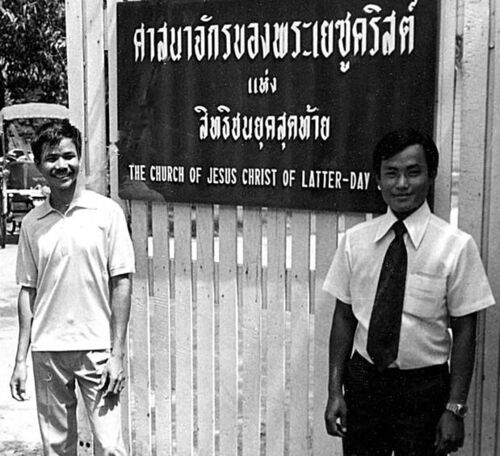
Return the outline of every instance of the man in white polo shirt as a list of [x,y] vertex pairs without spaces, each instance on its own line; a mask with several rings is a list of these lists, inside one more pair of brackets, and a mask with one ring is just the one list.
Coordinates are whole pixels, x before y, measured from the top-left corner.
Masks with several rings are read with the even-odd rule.
[[477,248],[471,236],[459,230],[432,214],[426,200],[438,169],[438,151],[432,139],[412,129],[390,132],[377,145],[374,152],[374,169],[382,196],[388,207],[386,214],[348,229],[341,240],[324,284],[324,289],[337,299],[330,339],[329,394],[325,415],[326,426],[329,434],[343,438],[344,455],[351,456],[406,456],[424,456],[445,455],[463,446],[466,402],[474,365],[476,325],[477,312],[495,304]]
[[79,385],[93,431],[97,455],[126,455],[121,431],[120,394],[125,385],[124,360],[124,346],[130,310],[130,276],[134,271],[134,254],[123,211],[114,201],[84,189],[77,183],[81,156],[81,136],[79,131],[67,121],[56,121],[42,126],[32,145],[35,161],[52,192],[45,202],[28,213],[22,222],[17,261],[17,280],[21,287],[18,303],[20,329],[16,360],[10,384],[12,396],[17,400],[24,400],[27,372],[26,361],[28,349],[31,345],[39,422],[45,455],[77,455],[76,397],[75,384]]

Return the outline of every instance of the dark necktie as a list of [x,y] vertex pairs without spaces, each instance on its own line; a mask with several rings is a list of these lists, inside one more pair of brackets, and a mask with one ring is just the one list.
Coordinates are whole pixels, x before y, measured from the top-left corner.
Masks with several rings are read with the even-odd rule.
[[383,371],[388,366],[397,358],[403,306],[407,268],[407,253],[403,238],[406,228],[402,221],[397,221],[391,228],[395,233],[395,237],[389,246],[384,258],[381,270],[368,331],[367,351],[379,371]]

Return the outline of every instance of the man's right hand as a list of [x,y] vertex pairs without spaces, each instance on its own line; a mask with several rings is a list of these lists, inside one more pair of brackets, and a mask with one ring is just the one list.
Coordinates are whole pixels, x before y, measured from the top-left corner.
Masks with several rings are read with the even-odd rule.
[[329,397],[325,412],[325,422],[327,431],[329,435],[340,437],[345,437],[347,430],[347,408],[344,397],[341,393],[332,397]]
[[26,389],[27,369],[26,362],[16,362],[11,378],[10,383],[11,394],[14,399],[18,401],[23,401],[27,399],[26,394]]

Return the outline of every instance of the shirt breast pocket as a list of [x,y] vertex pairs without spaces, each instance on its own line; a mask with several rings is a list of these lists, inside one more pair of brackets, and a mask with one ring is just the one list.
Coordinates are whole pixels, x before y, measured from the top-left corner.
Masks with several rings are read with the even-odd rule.
[[446,277],[434,277],[418,274],[410,274],[407,284],[406,299],[404,310],[406,312],[422,318],[435,318],[442,315],[445,306],[446,286]]

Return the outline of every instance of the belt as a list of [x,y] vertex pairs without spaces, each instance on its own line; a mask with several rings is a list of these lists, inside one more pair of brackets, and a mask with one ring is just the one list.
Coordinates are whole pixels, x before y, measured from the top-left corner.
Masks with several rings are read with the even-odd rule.
[[365,359],[362,355],[355,351],[352,356],[351,361],[356,364],[363,366],[366,370],[372,371],[381,375],[390,375],[413,376],[426,376],[438,375],[449,371],[448,363],[433,365],[410,369],[401,369],[396,366],[390,367],[380,373],[376,368],[374,364]]

